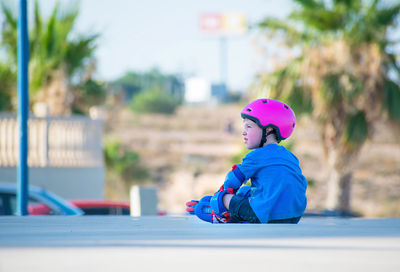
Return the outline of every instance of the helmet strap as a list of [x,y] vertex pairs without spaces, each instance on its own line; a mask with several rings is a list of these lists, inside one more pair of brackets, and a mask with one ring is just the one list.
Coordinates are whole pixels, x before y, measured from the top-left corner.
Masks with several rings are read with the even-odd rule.
[[267,134],[266,129],[267,128],[262,128],[262,136],[259,147],[263,147],[264,145],[267,141],[267,136],[268,136],[275,133],[274,130],[269,131]]

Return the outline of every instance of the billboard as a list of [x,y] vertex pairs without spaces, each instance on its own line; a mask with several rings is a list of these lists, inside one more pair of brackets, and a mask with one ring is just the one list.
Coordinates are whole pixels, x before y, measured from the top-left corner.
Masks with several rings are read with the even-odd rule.
[[248,28],[247,25],[247,17],[242,13],[233,12],[229,13],[207,13],[200,15],[199,26],[201,31],[207,33],[219,34],[224,35],[238,35],[246,33]]

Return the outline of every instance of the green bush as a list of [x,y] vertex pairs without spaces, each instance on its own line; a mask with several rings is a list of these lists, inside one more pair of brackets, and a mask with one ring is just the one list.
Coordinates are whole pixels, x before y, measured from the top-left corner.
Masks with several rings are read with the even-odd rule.
[[105,163],[108,170],[116,173],[122,177],[126,181],[130,181],[134,180],[138,181],[142,181],[146,180],[149,176],[148,170],[142,165],[139,154],[133,151],[125,149],[121,145],[119,141],[107,141],[104,146]]
[[172,95],[166,94],[162,90],[154,89],[152,90],[144,91],[135,96],[132,100],[130,106],[131,110],[141,113],[156,113],[169,114],[173,114],[180,103],[179,99]]
[[90,79],[89,79],[77,87],[73,92],[74,99],[72,105],[72,112],[79,114],[87,114],[91,106],[101,105],[105,103],[104,102],[106,97],[106,87],[104,83]]
[[241,163],[243,158],[251,151],[249,150],[244,146],[243,145],[241,149],[237,154],[234,155],[230,158],[230,162],[233,164],[237,164]]

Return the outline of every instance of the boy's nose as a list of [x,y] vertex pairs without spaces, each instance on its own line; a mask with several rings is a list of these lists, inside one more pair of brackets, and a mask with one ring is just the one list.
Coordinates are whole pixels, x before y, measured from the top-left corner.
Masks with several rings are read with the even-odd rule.
[[246,131],[244,129],[242,132],[243,137],[244,136],[246,135]]

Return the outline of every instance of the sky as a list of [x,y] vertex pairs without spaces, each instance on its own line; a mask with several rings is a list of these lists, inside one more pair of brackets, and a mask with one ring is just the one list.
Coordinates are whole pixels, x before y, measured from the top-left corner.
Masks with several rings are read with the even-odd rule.
[[[62,9],[69,6],[72,2],[79,3],[80,13],[76,24],[75,33],[82,34],[100,33],[97,50],[95,54],[97,61],[97,79],[107,81],[116,79],[129,71],[144,72],[156,67],[164,73],[181,75],[185,78],[192,77],[201,77],[213,83],[221,82],[221,63],[225,63],[227,68],[226,79],[228,87],[233,91],[243,91],[250,85],[255,75],[260,71],[268,70],[272,65],[273,60],[263,52],[261,54],[254,42],[261,36],[254,29],[243,35],[228,36],[226,44],[226,61],[221,61],[221,36],[208,34],[201,31],[199,27],[199,19],[202,14],[215,13],[239,12],[246,15],[249,25],[254,25],[267,16],[283,18],[293,9],[294,5],[291,0],[201,0],[80,0],[59,0]],[[53,8],[57,0],[39,0],[43,12],[49,14]],[[28,3],[32,19],[33,1],[29,0]],[[279,51],[279,46],[272,45],[268,48]],[[400,28],[397,34],[400,38]]]
[[[221,79],[220,67],[221,63],[220,45],[221,46],[220,36],[201,32],[199,25],[200,14],[213,13],[240,12],[245,14],[249,24],[255,24],[267,16],[272,16],[283,18],[289,13],[293,4],[288,0],[275,1],[271,0],[175,0],[145,0],[80,0],[80,14],[77,20],[76,33],[101,33],[96,54],[98,79],[111,80],[118,78],[128,71],[146,71],[153,68],[159,68],[163,73],[174,74],[179,74],[185,77],[195,76],[204,78],[213,83],[218,83]],[[257,37],[254,30],[242,35],[228,36],[226,44],[226,61],[227,73],[226,80],[229,88],[234,91],[244,90],[248,87],[257,71],[264,68],[264,64],[260,62],[261,57],[255,48],[254,41]],[[44,12],[50,12],[56,2],[55,0],[40,0],[41,6]],[[61,7],[68,5],[69,0],[60,0]],[[33,1],[28,1],[31,6]]]

